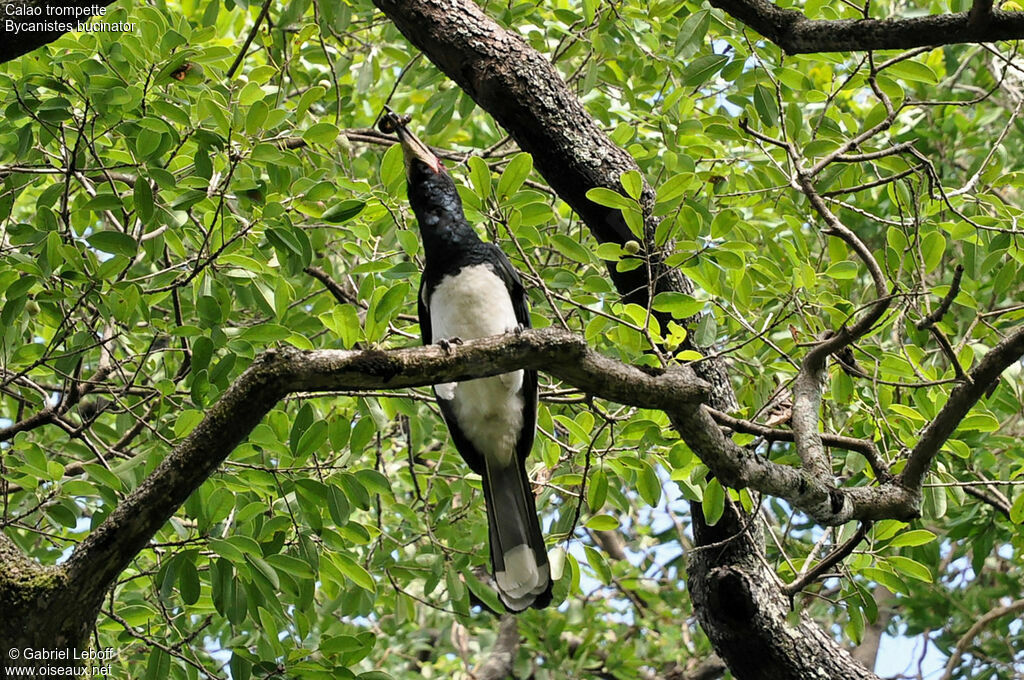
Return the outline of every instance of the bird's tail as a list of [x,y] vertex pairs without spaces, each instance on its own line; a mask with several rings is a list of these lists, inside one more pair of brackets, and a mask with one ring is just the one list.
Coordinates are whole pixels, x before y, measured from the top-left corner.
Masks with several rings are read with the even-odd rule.
[[483,485],[489,526],[490,549],[495,580],[500,597],[509,610],[517,612],[532,606],[539,609],[550,603],[552,584],[546,550],[537,515],[534,497],[523,463],[513,457],[507,466],[488,462]]

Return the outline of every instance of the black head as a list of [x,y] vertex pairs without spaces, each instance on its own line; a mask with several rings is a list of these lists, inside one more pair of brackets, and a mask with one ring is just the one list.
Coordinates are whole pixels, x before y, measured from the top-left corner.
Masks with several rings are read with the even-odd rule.
[[396,133],[402,146],[406,170],[408,199],[415,214],[425,241],[438,237],[445,239],[465,237],[473,233],[465,219],[460,198],[454,182],[437,156],[405,126],[409,118],[401,117],[388,110],[379,124],[382,131]]

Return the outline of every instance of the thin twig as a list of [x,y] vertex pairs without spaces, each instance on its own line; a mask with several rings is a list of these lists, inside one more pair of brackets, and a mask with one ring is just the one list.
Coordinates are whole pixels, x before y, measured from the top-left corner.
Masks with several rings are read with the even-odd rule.
[[237,69],[241,64],[245,56],[247,51],[255,37],[261,24],[268,14],[271,0],[265,0],[260,12],[238,55],[226,74],[227,79],[231,79]]

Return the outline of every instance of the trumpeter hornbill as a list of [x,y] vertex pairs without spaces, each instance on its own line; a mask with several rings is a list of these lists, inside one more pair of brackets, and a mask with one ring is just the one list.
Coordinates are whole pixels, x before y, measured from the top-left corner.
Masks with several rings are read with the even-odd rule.
[[[492,377],[437,385],[433,389],[456,448],[472,470],[481,476],[489,527],[490,554],[496,587],[505,606],[511,611],[546,607],[552,598],[550,571],[534,498],[525,467],[535,434],[537,399],[537,372],[521,370]],[[455,184],[437,156],[406,127],[407,120],[388,110],[380,122],[381,131],[397,133],[405,159],[408,198],[419,226],[426,257],[418,297],[418,314],[424,344],[447,344],[530,327],[527,296],[517,273],[500,247],[482,241],[466,220]]]

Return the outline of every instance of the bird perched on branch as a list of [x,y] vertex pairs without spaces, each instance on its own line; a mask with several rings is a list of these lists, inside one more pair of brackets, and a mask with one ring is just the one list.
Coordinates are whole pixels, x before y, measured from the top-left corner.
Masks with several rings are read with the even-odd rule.
[[[512,611],[545,607],[550,602],[552,584],[545,546],[525,465],[534,438],[537,402],[537,372],[521,370],[492,377],[433,386],[436,398],[457,449],[473,471],[481,475],[488,520],[490,549],[494,579],[503,604]],[[404,154],[409,202],[417,219],[426,258],[419,291],[419,320],[424,344],[438,344],[445,348],[464,339],[484,337],[530,327],[527,297],[520,278],[503,251],[496,245],[482,241],[465,218],[455,184],[438,157],[405,126],[409,120],[388,110],[380,124],[381,131],[397,133]]]

